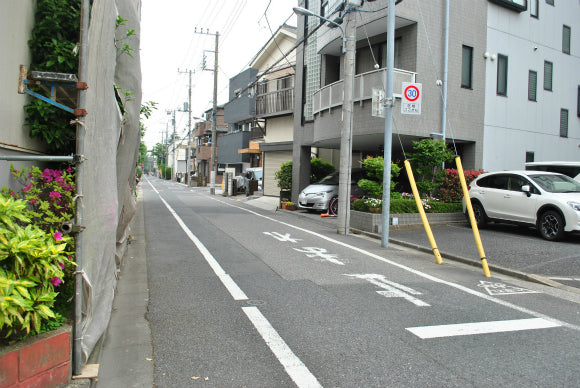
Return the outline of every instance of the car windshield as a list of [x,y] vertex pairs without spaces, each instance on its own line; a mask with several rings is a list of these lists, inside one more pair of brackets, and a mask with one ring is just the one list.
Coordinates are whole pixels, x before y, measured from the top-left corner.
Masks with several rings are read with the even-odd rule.
[[317,184],[334,185],[338,185],[339,183],[339,173],[337,172],[335,172],[325,177],[318,182],[314,183]]
[[261,180],[262,178],[262,170],[254,170],[253,173],[256,180]]
[[556,193],[561,193],[580,192],[580,183],[566,176],[562,175],[540,174],[529,175],[529,177],[543,189],[546,191]]

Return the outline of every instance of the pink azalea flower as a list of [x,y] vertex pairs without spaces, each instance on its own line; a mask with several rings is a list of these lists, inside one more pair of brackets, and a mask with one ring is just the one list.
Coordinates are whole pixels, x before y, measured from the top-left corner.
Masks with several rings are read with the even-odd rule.
[[27,192],[30,191],[30,190],[33,185],[33,183],[28,183],[28,184],[24,186],[22,190],[23,192]]
[[64,263],[58,263],[62,270],[66,269],[65,268],[65,267]]
[[55,191],[51,191],[49,195],[50,198],[60,198],[61,196],[61,194],[60,193]]
[[73,170],[72,171],[72,167],[69,166],[66,170],[67,173],[70,174],[71,174]]
[[63,283],[62,279],[61,279],[57,277],[53,277],[52,280],[52,282],[53,286],[57,287],[58,286],[62,283]]
[[36,199],[32,198],[29,200],[29,203],[34,204],[36,203]]
[[63,239],[62,234],[61,232],[56,232],[55,234],[54,232],[54,236],[53,234],[55,240],[58,241],[62,240]]

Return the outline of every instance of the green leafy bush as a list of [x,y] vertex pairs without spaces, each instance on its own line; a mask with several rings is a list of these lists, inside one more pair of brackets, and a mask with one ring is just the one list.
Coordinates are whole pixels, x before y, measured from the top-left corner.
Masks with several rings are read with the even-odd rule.
[[290,190],[292,186],[292,161],[282,163],[279,170],[275,172],[275,179],[276,177],[278,187],[282,190]]
[[442,170],[442,163],[452,161],[455,155],[446,147],[445,141],[440,140],[436,141],[432,139],[424,139],[418,142],[414,140],[413,144],[413,148],[415,152],[409,155],[409,160],[413,169],[418,190],[422,196],[431,196],[439,186],[444,174]]
[[[463,197],[463,193],[460,182],[458,171],[457,169],[445,169],[441,184],[437,191],[438,198],[445,202],[457,202],[461,201]],[[483,170],[464,170],[464,174],[467,186],[477,177],[485,171]]]
[[11,166],[12,175],[23,187],[21,191],[17,192],[3,188],[2,191],[14,198],[26,200],[27,206],[24,214],[31,222],[47,232],[59,230],[64,223],[70,221],[74,215],[74,206],[73,199],[75,187],[74,182],[74,173],[71,167],[65,170],[61,170],[45,169],[41,171],[38,167],[32,167],[31,169],[23,168],[19,171]]
[[30,223],[30,219],[25,216],[27,205],[25,200],[12,198],[4,193],[0,197],[0,336],[6,339],[17,338],[23,334],[40,332],[42,322],[58,318],[53,309],[57,294],[55,290],[63,281],[65,265],[72,264],[65,249],[71,237],[63,236],[60,232],[48,233]]
[[[36,167],[29,169],[23,168],[19,171],[11,167],[12,176],[22,185],[22,190],[18,192],[4,188],[2,188],[2,198],[21,201],[26,206],[19,206],[21,219],[15,216],[17,225],[23,228],[36,228],[47,235],[49,240],[54,236],[59,239],[59,245],[64,244],[64,251],[71,253],[74,249],[74,239],[67,237],[63,237],[58,231],[65,222],[70,222],[74,215],[74,177],[72,167],[65,170],[40,169]],[[52,327],[62,325],[65,318],[71,311],[71,301],[74,294],[74,271],[75,267],[72,254],[67,254],[62,269],[62,275],[54,280],[59,292],[55,295],[53,308],[54,316],[41,321],[41,328],[34,327],[33,333],[48,331]],[[6,266],[2,263],[3,267],[6,271]],[[10,216],[6,216],[8,220],[10,220]]]
[[335,167],[331,163],[323,161],[319,158],[315,158],[311,160],[311,170],[310,183],[315,183],[319,181],[323,178],[329,175],[335,171]]
[[[369,196],[377,198],[382,198],[383,192],[383,184],[384,162],[383,157],[371,157],[369,156],[362,161],[363,168],[365,168],[368,179],[362,179],[357,182],[358,187],[365,191]],[[391,180],[390,187],[391,199],[396,195],[394,190],[396,183],[393,179],[399,176],[401,168],[396,164],[391,162]]]

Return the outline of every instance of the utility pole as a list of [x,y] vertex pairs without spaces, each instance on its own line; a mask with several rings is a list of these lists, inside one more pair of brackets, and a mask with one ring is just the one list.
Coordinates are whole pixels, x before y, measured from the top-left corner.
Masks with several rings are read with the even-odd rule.
[[214,63],[214,69],[209,69],[203,68],[203,70],[214,71],[213,107],[212,112],[212,131],[211,158],[210,195],[215,195],[215,184],[217,172],[217,157],[216,153],[217,145],[217,99],[218,77],[218,54],[219,36],[219,32],[211,33],[206,28],[206,32],[202,30],[198,31],[196,26],[194,33],[209,35],[215,36]]
[[385,117],[384,146],[383,196],[381,246],[387,249],[389,236],[390,193],[391,171],[392,147],[392,122],[394,102],[393,88],[394,78],[394,45],[395,23],[395,0],[388,0],[388,6],[387,29],[387,80],[386,84]]
[[191,152],[190,146],[191,140],[191,124],[192,118],[191,103],[192,87],[191,80],[192,74],[192,70],[180,71],[178,68],[178,73],[189,73],[188,101],[188,110],[187,108],[188,116],[188,136],[186,160],[186,173],[185,182],[188,186],[190,183],[190,177],[189,160]]
[[[356,27],[354,14],[350,12],[351,8],[348,8],[345,17],[344,42],[343,52],[344,52],[345,63],[342,113],[343,124],[341,131],[340,156],[339,181],[337,228],[337,233],[346,235],[349,234],[350,224],[350,204],[351,182],[352,154],[352,144],[353,122],[352,118],[353,108],[353,98],[354,78],[356,51]],[[347,3],[347,7],[353,6]]]
[[171,140],[171,142],[173,146],[173,158],[171,168],[172,168],[171,175],[171,180],[175,180],[175,176],[176,158],[176,149],[175,145],[176,137],[176,125],[175,114],[175,110],[168,110],[166,111],[167,115],[171,115],[172,117],[173,134]]

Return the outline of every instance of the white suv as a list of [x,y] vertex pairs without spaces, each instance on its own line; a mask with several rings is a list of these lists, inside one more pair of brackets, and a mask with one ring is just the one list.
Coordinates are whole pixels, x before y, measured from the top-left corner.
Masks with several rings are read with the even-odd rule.
[[565,232],[580,231],[580,183],[562,174],[536,171],[504,171],[500,172],[482,174],[470,184],[469,192],[476,220],[479,227],[485,226],[488,221],[492,221],[535,226],[543,239],[555,241],[563,237]]

